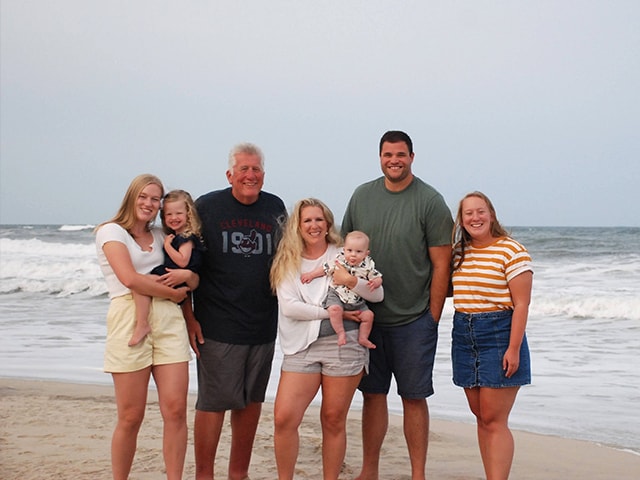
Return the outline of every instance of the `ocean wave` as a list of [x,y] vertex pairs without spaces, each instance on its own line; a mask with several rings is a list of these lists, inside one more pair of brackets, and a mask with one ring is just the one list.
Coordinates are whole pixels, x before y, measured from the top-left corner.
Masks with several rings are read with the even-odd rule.
[[72,232],[76,231],[89,230],[93,230],[95,227],[95,225],[87,224],[85,225],[64,225],[60,226],[58,230],[61,231]]
[[530,317],[556,317],[580,319],[605,319],[609,320],[622,319],[627,319],[640,322],[640,298],[636,295],[631,294],[621,295],[605,295],[592,293],[587,295],[535,295],[531,303],[530,312]]
[[2,264],[9,259],[17,260],[28,263],[35,262],[39,264],[46,264],[51,261],[60,262],[67,262],[72,264],[80,260],[92,258],[97,266],[96,251],[94,243],[66,243],[46,242],[35,238],[18,240],[4,238],[0,238],[0,260]]
[[17,293],[41,293],[62,296],[67,296],[81,293],[90,296],[102,296],[107,292],[105,282],[97,262],[94,244],[58,243],[50,243],[36,239],[22,240],[0,239],[0,293],[4,294]]
[[51,295],[57,297],[84,296],[90,298],[106,297],[108,293],[104,281],[87,282],[79,281],[47,281],[27,280],[23,279],[15,283],[2,279],[0,282],[0,295],[19,295],[30,294]]
[[[574,259],[545,259],[534,263],[534,274],[531,316],[542,318],[549,317],[584,319],[632,319],[640,322],[640,297],[638,286],[640,275],[640,255],[626,249],[603,254],[595,262],[592,258]],[[107,291],[103,276],[98,265],[93,234],[88,231],[91,225],[65,225],[59,226],[39,227],[37,238],[0,238],[0,295],[19,295],[40,294],[63,297],[75,295],[91,297],[103,297]],[[59,231],[66,228],[75,228],[76,230]]]

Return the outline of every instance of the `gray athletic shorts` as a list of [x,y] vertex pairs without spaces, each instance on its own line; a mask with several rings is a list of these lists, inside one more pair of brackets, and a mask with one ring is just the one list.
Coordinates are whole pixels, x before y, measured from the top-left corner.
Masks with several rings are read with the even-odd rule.
[[214,412],[242,409],[251,403],[264,403],[273,358],[275,342],[258,345],[238,345],[222,343],[205,338],[204,344],[198,346],[200,353],[200,357],[197,361],[198,391],[196,409],[201,411]]
[[284,356],[281,369],[286,372],[307,373],[319,373],[323,375],[340,377],[357,375],[364,370],[368,373],[369,357],[369,349],[358,343],[358,329],[346,331],[347,343],[341,347],[337,345],[337,334],[320,337],[305,349],[294,354]]

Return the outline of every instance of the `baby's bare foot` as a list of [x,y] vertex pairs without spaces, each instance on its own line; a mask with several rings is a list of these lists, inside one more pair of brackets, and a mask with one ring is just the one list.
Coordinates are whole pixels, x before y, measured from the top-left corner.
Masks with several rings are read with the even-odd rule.
[[136,326],[136,327],[132,336],[127,345],[131,347],[138,344],[143,341],[147,334],[151,333],[151,329],[149,325],[144,326]]
[[376,347],[377,346],[367,339],[369,338],[358,339],[359,344],[366,347],[367,348],[371,349],[375,349]]

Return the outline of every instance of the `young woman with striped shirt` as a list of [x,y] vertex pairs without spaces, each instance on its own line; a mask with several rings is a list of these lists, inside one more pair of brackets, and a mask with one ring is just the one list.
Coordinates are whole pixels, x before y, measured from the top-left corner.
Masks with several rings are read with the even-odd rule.
[[508,418],[520,386],[531,383],[529,352],[525,332],[531,295],[533,273],[529,254],[523,246],[511,238],[497,220],[494,207],[487,196],[479,192],[471,192],[462,199],[458,209],[454,231],[453,283],[454,321],[452,337],[453,382],[464,389],[469,406],[477,421],[478,442],[487,480],[508,479],[513,457],[514,443],[508,424]]

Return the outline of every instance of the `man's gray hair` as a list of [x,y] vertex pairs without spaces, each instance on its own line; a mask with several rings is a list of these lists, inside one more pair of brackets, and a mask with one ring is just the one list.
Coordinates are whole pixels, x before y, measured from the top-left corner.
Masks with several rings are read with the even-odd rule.
[[246,142],[244,143],[240,143],[234,146],[229,153],[228,166],[229,171],[233,174],[233,168],[236,163],[236,155],[240,153],[251,155],[257,155],[260,160],[260,166],[264,171],[264,156],[260,148],[254,144]]

